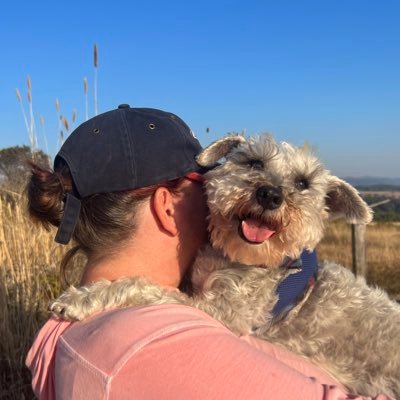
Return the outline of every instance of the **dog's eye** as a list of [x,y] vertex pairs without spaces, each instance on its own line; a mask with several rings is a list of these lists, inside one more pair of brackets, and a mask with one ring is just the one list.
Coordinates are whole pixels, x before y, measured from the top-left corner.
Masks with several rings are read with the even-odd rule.
[[295,182],[295,186],[297,190],[301,191],[305,190],[309,188],[309,181],[305,178],[297,178]]
[[258,169],[262,169],[264,168],[264,164],[261,160],[253,159],[252,159],[247,162],[247,163],[251,168]]

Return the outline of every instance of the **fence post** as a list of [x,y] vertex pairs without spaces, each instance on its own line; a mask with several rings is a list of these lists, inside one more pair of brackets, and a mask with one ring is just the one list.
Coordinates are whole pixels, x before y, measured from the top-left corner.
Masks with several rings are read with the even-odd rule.
[[363,276],[365,277],[367,272],[366,253],[365,239],[366,225],[364,224],[351,224],[352,240],[352,250],[353,270],[353,274]]
[[[360,275],[366,277],[367,270],[366,255],[366,247],[365,240],[366,224],[351,224],[352,240],[352,251],[353,273],[356,275]],[[368,205],[372,209],[376,207],[387,203],[391,201],[391,199],[387,199]]]

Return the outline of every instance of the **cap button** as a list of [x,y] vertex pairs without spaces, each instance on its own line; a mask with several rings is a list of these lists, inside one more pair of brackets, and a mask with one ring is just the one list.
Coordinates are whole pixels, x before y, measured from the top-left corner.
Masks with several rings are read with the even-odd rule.
[[130,105],[128,104],[120,104],[118,107],[118,109],[121,109],[130,108]]

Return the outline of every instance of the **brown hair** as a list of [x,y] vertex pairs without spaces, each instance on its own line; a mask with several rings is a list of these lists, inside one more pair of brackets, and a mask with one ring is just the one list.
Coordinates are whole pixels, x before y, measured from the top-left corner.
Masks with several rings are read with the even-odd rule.
[[[184,178],[179,178],[168,182],[137,189],[125,191],[95,194],[81,199],[81,212],[73,236],[76,245],[67,252],[61,263],[61,279],[67,283],[66,270],[74,256],[79,252],[83,252],[86,257],[99,258],[116,250],[136,231],[136,220],[135,216],[139,205],[153,194],[158,187],[166,187],[174,193],[178,193],[180,184]],[[27,186],[28,204],[28,211],[31,217],[48,229],[51,225],[58,227],[63,215],[65,193],[74,192],[74,186],[69,169],[65,164],[57,172],[30,162],[32,174]]]

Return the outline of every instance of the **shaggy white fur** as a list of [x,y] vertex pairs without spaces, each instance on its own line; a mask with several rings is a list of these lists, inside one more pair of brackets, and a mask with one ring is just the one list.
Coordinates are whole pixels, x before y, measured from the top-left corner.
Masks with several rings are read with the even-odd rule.
[[[101,310],[118,307],[177,302],[197,307],[217,318],[233,331],[239,333],[253,333],[264,339],[281,345],[309,359],[329,372],[352,392],[371,396],[382,392],[400,399],[400,359],[398,352],[400,341],[400,306],[390,300],[383,291],[368,287],[363,278],[357,278],[344,267],[331,263],[320,265],[317,282],[304,299],[282,320],[273,323],[272,310],[277,300],[276,287],[291,271],[279,266],[286,255],[297,259],[304,248],[313,249],[323,236],[324,224],[329,216],[341,214],[350,222],[367,223],[371,221],[371,211],[352,186],[329,173],[307,147],[297,148],[286,143],[277,144],[268,134],[257,137],[228,136],[214,143],[204,150],[198,160],[200,164],[209,166],[225,157],[222,164],[206,174],[206,185],[210,215],[209,225],[212,247],[208,247],[199,254],[192,271],[193,295],[189,296],[177,291],[167,291],[140,278],[122,279],[113,283],[102,281],[87,287],[69,289],[50,307],[54,313],[65,319],[79,320]],[[246,230],[256,232],[275,232],[264,240],[253,241]]]

